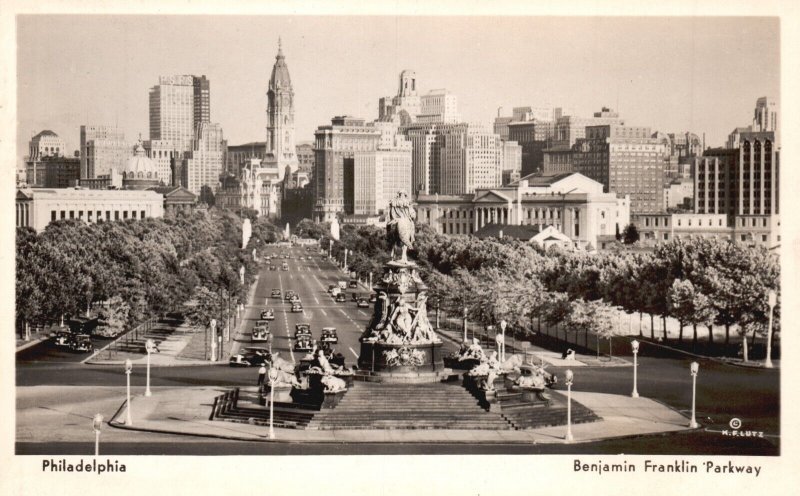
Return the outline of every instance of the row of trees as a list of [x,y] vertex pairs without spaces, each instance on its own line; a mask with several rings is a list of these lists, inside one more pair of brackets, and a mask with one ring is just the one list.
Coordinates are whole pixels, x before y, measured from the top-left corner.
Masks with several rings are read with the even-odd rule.
[[[253,277],[254,265],[250,251],[259,244],[273,241],[275,228],[260,220],[246,250],[241,248],[242,218],[231,212],[212,208],[208,213],[169,218],[87,224],[77,220],[55,221],[39,234],[29,228],[18,228],[16,242],[16,316],[18,327],[27,323],[42,325],[57,322],[62,318],[92,313],[100,306],[108,319],[130,326],[170,311],[183,309],[183,304],[189,302],[187,317],[199,325],[207,325],[209,318],[224,319],[223,301],[226,309],[244,299],[244,288]],[[245,285],[240,281],[240,267],[245,267]],[[209,301],[209,294],[215,295],[213,305],[197,305]]]
[[[438,298],[443,308],[459,315],[465,307],[470,309],[469,319],[485,325],[494,325],[502,319],[519,328],[531,329],[535,321],[562,325],[567,330],[609,336],[616,331],[613,317],[617,308],[631,314],[650,315],[652,339],[655,318],[661,318],[665,330],[667,317],[676,319],[680,326],[679,340],[683,340],[685,326],[692,326],[694,343],[698,339],[698,327],[707,329],[709,341],[713,341],[713,325],[725,326],[725,342],[729,342],[731,329],[757,337],[766,335],[769,308],[767,295],[770,290],[779,293],[780,266],[778,260],[764,249],[747,247],[717,240],[697,238],[683,239],[661,244],[652,252],[610,252],[593,254],[552,249],[546,252],[534,245],[511,239],[496,240],[438,235],[424,224],[417,227],[415,247],[411,254],[424,268],[433,297]],[[339,240],[333,246],[333,255],[340,259],[345,248],[353,252],[348,258],[349,268],[364,277],[370,272],[379,273],[389,253],[384,230],[373,226],[356,227],[344,225]],[[302,230],[328,246],[328,226],[305,221]],[[774,329],[779,329],[780,305],[777,305]]]

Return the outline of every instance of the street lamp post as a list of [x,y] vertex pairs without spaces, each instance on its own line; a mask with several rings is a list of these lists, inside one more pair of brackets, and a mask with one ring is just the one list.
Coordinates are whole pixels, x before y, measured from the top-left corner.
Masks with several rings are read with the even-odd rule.
[[216,323],[217,325],[216,319],[211,319],[209,326],[211,329],[211,353],[210,362],[216,362],[217,358],[217,344]]
[[330,260],[332,256],[332,252],[333,240],[331,239],[329,239],[329,243],[328,258]]
[[373,288],[373,274],[371,271],[369,274],[369,288],[371,292]]
[[152,395],[150,387],[150,358],[151,354],[155,348],[155,342],[151,339],[147,339],[145,346],[147,354],[146,384],[145,396],[149,397]]
[[103,421],[104,419],[103,414],[97,413],[93,418],[93,428],[95,435],[95,456],[99,456],[99,438]]
[[436,331],[438,332],[440,329],[440,298],[437,297],[436,304]]
[[466,342],[468,338],[467,335],[467,319],[468,309],[466,306],[464,309],[463,325],[464,337],[464,342]]
[[507,322],[503,319],[500,324],[501,330],[501,338],[499,342],[500,350],[501,362],[505,362],[505,331],[507,326]]
[[270,420],[269,431],[268,435],[269,439],[275,439],[274,426],[274,384],[277,379],[278,375],[278,370],[274,367],[270,367],[268,375],[270,382]]
[[346,273],[347,269],[347,263],[348,249],[345,249],[344,254],[344,258],[343,269]]
[[773,368],[773,364],[771,358],[772,337],[773,319],[773,312],[777,302],[777,296],[776,291],[770,290],[768,294],[769,314],[769,319],[767,341],[766,357],[764,365],[765,368]]
[[571,429],[571,387],[573,383],[574,374],[571,369],[567,369],[566,374],[566,384],[568,389],[567,400],[567,429],[565,437],[565,442],[569,443],[573,441],[573,435]]
[[631,395],[634,398],[638,398],[639,394],[637,388],[637,373],[638,363],[637,358],[639,347],[639,343],[637,340],[633,340],[631,343],[634,360],[633,369],[633,389]]
[[124,365],[126,377],[127,402],[126,403],[126,425],[132,425],[131,410],[131,402],[130,381],[130,377],[132,370],[132,363],[130,359],[126,359]]
[[692,378],[692,406],[691,419],[689,425],[690,428],[695,428],[700,427],[696,420],[696,379],[699,369],[699,364],[696,362],[692,362],[690,366],[690,370]]

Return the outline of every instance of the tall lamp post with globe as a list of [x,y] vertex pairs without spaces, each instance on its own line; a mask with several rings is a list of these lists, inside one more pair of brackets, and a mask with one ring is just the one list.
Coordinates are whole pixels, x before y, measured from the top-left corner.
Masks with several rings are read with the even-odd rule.
[[768,294],[769,314],[769,319],[767,339],[766,357],[764,365],[765,368],[773,368],[773,365],[771,357],[772,339],[773,317],[774,308],[777,303],[777,296],[776,291],[770,290]]
[[568,389],[567,400],[567,431],[565,437],[565,442],[569,443],[573,441],[573,435],[571,429],[571,387],[573,383],[574,375],[571,369],[567,369],[565,374],[566,378],[566,384]]
[[464,309],[463,324],[464,338],[463,338],[465,343],[466,342],[468,338],[467,333],[467,325],[468,309],[466,306]]
[[692,404],[691,419],[689,424],[689,428],[698,428],[699,426],[696,420],[696,380],[699,369],[699,365],[698,362],[692,362],[690,366],[690,371],[692,378]]
[[150,388],[150,357],[155,348],[155,342],[151,339],[147,339],[145,346],[147,354],[146,383],[145,397],[149,397],[153,395]]
[[274,391],[275,383],[278,377],[278,371],[276,367],[271,366],[268,372],[268,375],[270,383],[270,422],[268,435],[269,439],[275,439],[274,424]]
[[127,393],[126,410],[126,425],[132,425],[131,408],[130,376],[132,371],[132,361],[127,358],[124,364],[124,368],[126,376],[126,389]]
[[634,360],[633,367],[633,389],[631,395],[634,398],[638,398],[639,394],[637,388],[637,373],[638,363],[637,359],[639,348],[639,343],[637,340],[633,340],[631,343]]
[[95,435],[95,456],[99,456],[99,439],[102,425],[104,418],[102,414],[98,413],[93,417],[93,428]]

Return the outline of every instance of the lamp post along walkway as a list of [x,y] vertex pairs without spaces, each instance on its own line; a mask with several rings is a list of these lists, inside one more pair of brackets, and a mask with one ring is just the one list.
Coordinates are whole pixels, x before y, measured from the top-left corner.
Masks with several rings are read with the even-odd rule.
[[565,374],[566,376],[566,383],[568,391],[567,398],[567,429],[565,437],[565,442],[569,443],[573,441],[573,435],[571,429],[571,387],[573,383],[574,374],[571,369],[568,369]]
[[637,375],[638,363],[637,359],[639,348],[639,343],[637,340],[633,340],[631,343],[634,362],[633,367],[633,389],[631,395],[634,398],[638,398],[639,394],[637,388]]
[[126,359],[124,366],[125,367],[127,399],[126,404],[126,425],[130,426],[132,425],[131,408],[130,376],[132,371],[132,363],[130,359]]
[[692,378],[692,404],[691,419],[689,425],[689,427],[694,429],[700,427],[696,420],[696,380],[699,369],[699,364],[696,362],[692,362],[690,366],[690,370]]

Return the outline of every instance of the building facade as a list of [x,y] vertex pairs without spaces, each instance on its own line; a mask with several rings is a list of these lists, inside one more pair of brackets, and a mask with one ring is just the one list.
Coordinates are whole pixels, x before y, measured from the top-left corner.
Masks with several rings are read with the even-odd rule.
[[301,143],[296,145],[296,153],[298,161],[298,169],[310,175],[313,174],[315,156],[313,143]]
[[35,161],[40,160],[45,157],[66,156],[66,145],[63,139],[59,137],[56,133],[50,130],[45,130],[32,137],[29,143],[29,148],[28,161]]
[[219,178],[223,171],[223,163],[226,145],[223,136],[223,132],[220,124],[203,123],[198,128],[197,139],[193,140],[192,150],[183,161],[182,175],[184,180],[181,184],[194,194],[199,195],[202,187],[207,186],[213,190],[218,186]]
[[416,73],[410,70],[403,70],[399,77],[398,91],[394,97],[384,97],[379,100],[379,120],[388,120],[396,117],[400,125],[408,125],[416,122],[421,123],[457,123],[460,119],[458,108],[458,97],[445,89],[434,89],[423,95],[418,93]]
[[112,169],[118,169],[122,167],[128,158],[132,156],[133,144],[125,141],[124,131],[114,126],[102,125],[81,125],[80,130],[80,167],[82,179],[90,179],[108,175]]
[[494,188],[500,186],[502,182],[501,162],[502,142],[498,135],[487,131],[478,126],[468,125],[464,131],[460,130],[443,133],[440,164],[441,162],[440,193],[447,195],[457,195],[474,193],[478,189]]
[[80,159],[76,157],[68,157],[53,155],[42,157],[39,160],[26,162],[26,178],[25,183],[30,187],[63,188],[75,186],[76,182],[80,177]]
[[634,222],[640,234],[640,242],[643,246],[652,247],[659,243],[677,239],[687,239],[693,237],[722,240],[753,247],[759,246],[772,250],[780,247],[780,220],[778,215],[729,216],[725,214],[713,214],[683,213],[677,214],[662,213],[658,214],[643,214],[634,216]]
[[374,160],[375,153],[381,138],[381,132],[373,126],[367,125],[363,119],[346,116],[332,118],[331,125],[321,126],[315,131],[315,166],[313,178],[315,200],[314,219],[318,222],[330,222],[339,214],[349,215],[354,213],[355,201],[355,180],[356,162],[359,162],[359,169],[363,169],[370,160]]
[[417,199],[418,221],[430,225],[437,233],[461,235],[472,234],[489,225],[514,226],[535,226],[540,230],[552,226],[570,238],[575,247],[583,249],[596,249],[600,238],[616,235],[630,222],[630,206],[628,197],[618,199],[616,194],[603,192],[603,184],[576,173],[551,176],[532,175],[524,177],[516,184],[505,187],[477,190],[474,194],[462,195],[420,195]]
[[268,98],[267,113],[266,144],[266,162],[277,166],[282,176],[288,166],[292,173],[298,169],[298,163],[295,146],[294,103],[294,94],[290,76],[279,40],[278,51],[271,75],[267,94]]
[[21,189],[17,191],[16,202],[16,227],[30,227],[40,232],[55,220],[76,219],[91,223],[132,219],[159,218],[164,215],[164,196],[154,191],[120,190],[90,190],[77,188],[51,189]]
[[265,160],[266,156],[266,142],[252,142],[240,145],[227,146],[225,157],[225,172],[238,176],[244,164],[251,159]]
[[612,191],[620,195],[629,195],[631,199],[631,213],[661,212],[665,210],[663,189],[665,176],[663,159],[666,152],[663,144],[651,137],[650,128],[613,125],[586,126],[585,136],[575,144],[578,152],[574,154],[574,170],[603,184],[606,191]]

